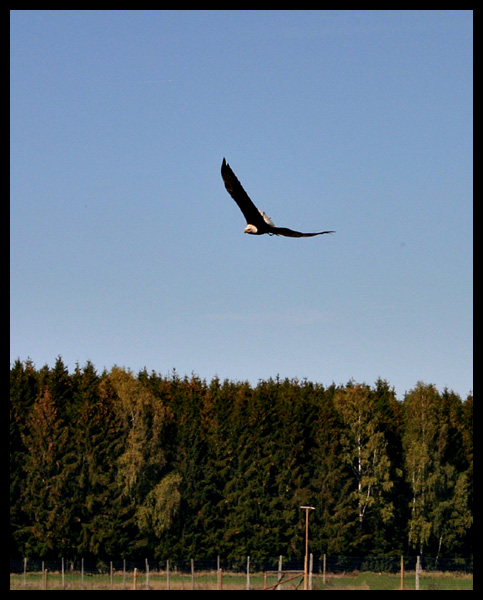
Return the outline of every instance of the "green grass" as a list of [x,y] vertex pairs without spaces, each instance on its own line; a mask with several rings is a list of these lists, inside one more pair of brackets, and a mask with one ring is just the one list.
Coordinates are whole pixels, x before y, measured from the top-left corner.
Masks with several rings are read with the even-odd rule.
[[[401,590],[401,579],[400,574],[363,572],[359,573],[337,575],[327,575],[325,586],[321,579],[317,578],[313,585],[314,589],[331,589],[388,590]],[[421,572],[420,577],[420,590],[473,590],[473,574],[447,573],[431,573]],[[411,590],[415,589],[415,572],[406,572],[404,579],[404,589]]]
[[[396,590],[401,588],[400,574],[364,572],[349,574],[327,574],[325,586],[322,580],[322,575],[313,574],[312,585],[314,590]],[[65,572],[65,590],[88,590],[133,589],[134,583],[133,572],[128,572],[124,578],[122,573],[116,572],[111,579],[108,574],[84,575],[84,583],[82,588],[81,574],[77,573]],[[454,573],[422,572],[420,576],[420,589],[433,590],[473,590],[473,574]],[[45,583],[41,573],[27,573],[25,579],[23,574],[10,574],[10,590],[38,590],[45,589]],[[218,585],[216,571],[195,572],[195,590],[216,590]],[[246,574],[223,573],[222,585],[224,590],[246,589]],[[183,574],[170,572],[170,589],[192,589],[192,579],[189,573]],[[167,590],[166,572],[150,572],[149,589]],[[47,590],[62,590],[62,577],[59,572],[48,573],[47,582]],[[264,589],[264,573],[252,573],[250,577],[250,589]],[[415,589],[415,572],[406,572],[404,580],[404,589]],[[139,573],[137,579],[137,590],[146,590],[145,573]],[[284,590],[294,589],[301,579],[296,579],[283,585]],[[278,576],[271,574],[267,576],[267,586],[276,583]],[[302,583],[298,589],[303,589]]]

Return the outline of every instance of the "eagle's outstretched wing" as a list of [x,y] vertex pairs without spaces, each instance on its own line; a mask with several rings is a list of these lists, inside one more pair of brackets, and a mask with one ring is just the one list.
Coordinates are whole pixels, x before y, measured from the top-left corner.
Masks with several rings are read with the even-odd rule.
[[334,233],[334,231],[328,231],[309,233],[305,233],[292,230],[288,228],[278,227],[273,227],[270,232],[271,233],[288,237],[312,237],[317,235],[321,235],[325,234]]
[[221,173],[226,189],[235,201],[245,217],[247,224],[251,224],[255,226],[260,230],[267,230],[267,224],[259,211],[243,188],[241,184],[224,158],[223,159]]

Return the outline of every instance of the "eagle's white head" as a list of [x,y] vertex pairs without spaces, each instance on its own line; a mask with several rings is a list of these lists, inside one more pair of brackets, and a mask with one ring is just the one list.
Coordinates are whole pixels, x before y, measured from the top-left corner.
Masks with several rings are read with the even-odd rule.
[[258,232],[258,231],[257,227],[251,224],[248,224],[244,230],[244,233],[253,234],[257,234]]

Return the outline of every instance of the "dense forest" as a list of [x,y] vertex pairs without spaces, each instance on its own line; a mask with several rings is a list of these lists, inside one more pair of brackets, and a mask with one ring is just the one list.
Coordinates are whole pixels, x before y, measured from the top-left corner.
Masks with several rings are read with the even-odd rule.
[[340,386],[277,378],[252,384],[180,376],[174,371],[166,376],[144,370],[136,374],[119,366],[99,374],[90,362],[70,373],[59,356],[54,366],[37,369],[31,361],[15,361],[10,370],[10,457],[11,557],[111,559],[266,556],[301,556],[304,552],[305,521],[300,505],[316,506],[310,522],[311,552],[356,556],[372,554],[424,554],[428,556],[467,556],[472,554],[473,439],[472,395],[462,400],[457,394],[420,382],[399,402],[388,382],[380,379],[372,386],[351,381]]

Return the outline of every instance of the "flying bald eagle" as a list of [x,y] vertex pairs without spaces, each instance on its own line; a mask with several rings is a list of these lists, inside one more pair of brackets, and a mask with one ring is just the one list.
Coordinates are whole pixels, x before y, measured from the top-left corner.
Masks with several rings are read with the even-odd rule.
[[290,237],[310,237],[330,233],[334,233],[334,231],[327,231],[311,233],[304,233],[281,227],[276,227],[268,215],[256,207],[245,191],[229,165],[223,157],[221,173],[226,188],[239,207],[246,219],[247,225],[243,232],[255,235],[260,235],[268,233],[270,235],[280,235]]

